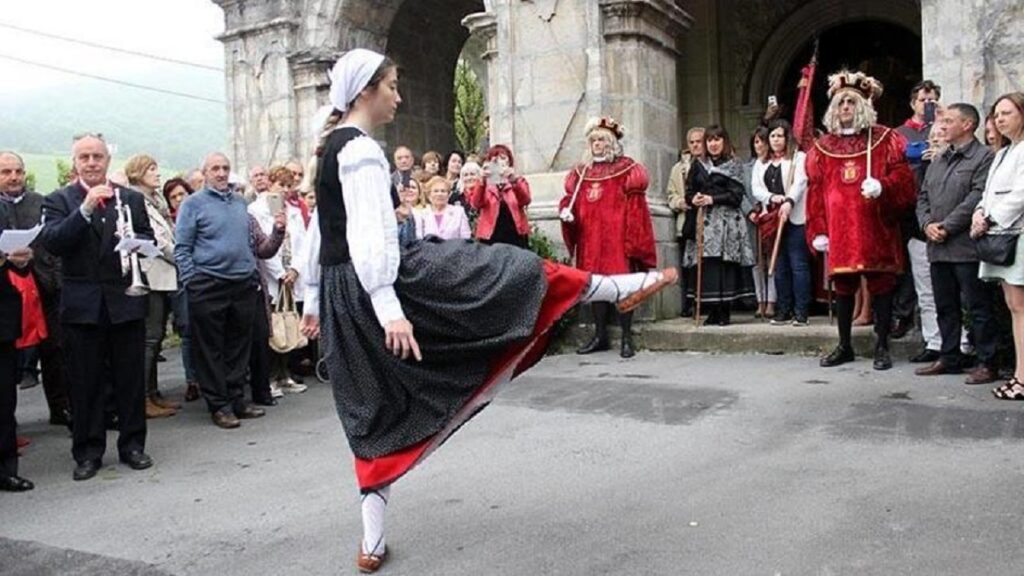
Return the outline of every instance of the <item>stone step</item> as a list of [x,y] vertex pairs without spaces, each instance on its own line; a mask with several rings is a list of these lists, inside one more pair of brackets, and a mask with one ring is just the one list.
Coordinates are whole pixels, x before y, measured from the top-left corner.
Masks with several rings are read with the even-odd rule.
[[[812,317],[807,327],[775,326],[741,313],[733,316],[734,323],[727,327],[709,326],[696,327],[692,319],[679,318],[654,322],[634,324],[635,341],[639,348],[657,351],[684,351],[729,354],[780,354],[814,356],[826,354],[838,343],[837,330],[825,317]],[[919,332],[911,332],[901,339],[892,341],[891,350],[894,360],[900,361],[920,352],[923,346]],[[870,356],[874,349],[874,335],[871,327],[854,327],[852,340],[858,355]],[[577,345],[585,341],[593,331],[591,326],[574,323],[565,342]],[[616,342],[619,334],[613,329],[613,337]]]

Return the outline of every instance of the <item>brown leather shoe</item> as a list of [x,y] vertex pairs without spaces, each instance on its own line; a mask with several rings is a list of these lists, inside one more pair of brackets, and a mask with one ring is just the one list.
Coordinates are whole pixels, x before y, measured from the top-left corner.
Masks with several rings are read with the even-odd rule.
[[992,383],[998,379],[998,372],[987,365],[981,364],[969,373],[969,374],[965,381],[965,384],[972,385],[979,385]]
[[214,424],[223,429],[232,429],[237,428],[241,425],[239,420],[230,409],[225,410],[214,411],[211,415],[211,417]]
[[357,567],[360,572],[366,574],[376,573],[387,559],[389,554],[387,546],[381,555],[368,554],[363,552],[362,543],[359,544],[359,552],[357,556]]
[[678,282],[678,270],[674,267],[660,270],[661,278],[650,286],[644,289],[638,291],[617,303],[617,307],[620,313],[628,313],[641,305],[646,300],[664,288]]
[[919,376],[934,376],[959,373],[962,371],[959,368],[948,365],[944,361],[940,359],[924,367],[916,369],[914,373]]
[[162,408],[176,411],[181,409],[181,403],[173,401],[165,397],[158,392],[151,396],[153,403]]
[[145,403],[145,414],[147,419],[164,418],[172,416],[176,414],[176,411],[171,409],[165,408],[159,405],[151,398],[147,397]]

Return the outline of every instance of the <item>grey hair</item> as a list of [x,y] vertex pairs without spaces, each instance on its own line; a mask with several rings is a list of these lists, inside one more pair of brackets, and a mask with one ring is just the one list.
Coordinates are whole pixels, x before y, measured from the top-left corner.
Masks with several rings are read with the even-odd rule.
[[590,132],[587,136],[587,145],[582,156],[582,162],[588,166],[592,165],[594,161],[590,146],[591,139],[600,137],[610,144],[610,149],[607,157],[607,161],[612,162],[623,156],[623,149],[619,140],[611,131],[603,129],[597,129]]
[[25,165],[24,159],[20,155],[15,152],[11,150],[0,150],[0,157],[7,156],[12,156],[17,159],[24,169]]

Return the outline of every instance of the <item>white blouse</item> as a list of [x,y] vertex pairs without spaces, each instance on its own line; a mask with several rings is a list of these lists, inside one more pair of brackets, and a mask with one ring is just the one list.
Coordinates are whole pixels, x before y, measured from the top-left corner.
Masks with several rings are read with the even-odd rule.
[[1018,224],[1024,210],[1024,145],[1017,143],[998,151],[992,162],[983,196],[979,207],[983,209],[985,216],[989,217],[999,226],[1005,228]]
[[[347,219],[347,240],[353,266],[362,287],[368,294],[379,323],[383,326],[405,317],[393,285],[397,278],[400,256],[397,232],[398,226],[390,192],[391,182],[388,163],[379,145],[365,134],[348,143],[338,155],[339,173]],[[304,313],[318,315],[319,264],[320,238],[317,218],[307,231],[299,272],[305,279],[305,300]]]
[[[806,154],[801,151],[797,151],[792,162],[786,158],[779,162],[786,197],[792,199],[794,204],[789,217],[790,224],[801,225],[806,223],[805,207],[806,193],[808,186],[808,177],[806,171]],[[759,160],[754,163],[751,174],[751,191],[753,196],[766,207],[771,196],[764,179],[768,166],[775,162],[764,162]],[[786,186],[793,161],[795,164],[794,175],[792,185]]]

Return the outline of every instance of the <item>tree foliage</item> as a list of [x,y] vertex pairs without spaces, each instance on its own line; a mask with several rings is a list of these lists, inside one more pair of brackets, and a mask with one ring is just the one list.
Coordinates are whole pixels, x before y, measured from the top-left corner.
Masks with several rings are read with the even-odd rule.
[[477,151],[486,132],[486,110],[483,91],[476,75],[465,60],[460,59],[456,67],[454,88],[455,100],[455,116],[454,120],[456,137],[461,149],[470,152]]
[[65,187],[71,181],[71,166],[65,159],[56,159],[56,161],[58,187]]

